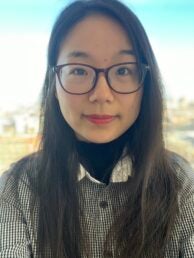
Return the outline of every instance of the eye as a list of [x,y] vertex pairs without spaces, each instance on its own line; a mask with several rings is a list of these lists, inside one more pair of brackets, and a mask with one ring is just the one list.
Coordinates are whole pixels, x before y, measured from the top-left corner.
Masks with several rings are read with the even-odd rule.
[[76,67],[78,68],[74,68],[69,71],[70,76],[71,75],[82,76],[87,76],[87,71],[83,68],[82,68]]
[[126,76],[132,74],[132,71],[127,67],[120,67],[116,70],[116,74],[122,76]]

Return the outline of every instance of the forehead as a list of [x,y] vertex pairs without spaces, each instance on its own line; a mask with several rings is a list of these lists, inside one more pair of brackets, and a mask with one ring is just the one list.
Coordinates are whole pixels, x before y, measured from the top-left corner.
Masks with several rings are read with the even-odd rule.
[[132,46],[128,35],[122,26],[114,19],[104,15],[99,14],[95,14],[87,17],[83,20],[74,26],[65,38],[61,45],[59,56],[63,54],[63,59],[68,52],[75,51],[87,52],[88,53],[99,57],[103,55],[109,57],[116,54],[122,50],[132,50]]
[[98,14],[94,14],[87,17],[78,23],[71,29],[66,38],[64,41],[66,44],[70,40],[80,40],[80,41],[85,39],[85,43],[86,43],[86,39],[90,38],[90,43],[95,37],[95,39],[100,38],[104,39],[105,42],[109,37],[114,38],[114,44],[115,44],[121,41],[125,41],[129,42],[129,39],[127,34],[123,27],[114,19],[110,17],[104,15]]

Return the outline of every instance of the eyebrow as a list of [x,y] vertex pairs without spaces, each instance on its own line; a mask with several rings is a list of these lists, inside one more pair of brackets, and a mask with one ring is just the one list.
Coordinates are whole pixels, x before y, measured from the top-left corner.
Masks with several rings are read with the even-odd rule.
[[131,49],[129,50],[123,50],[119,51],[119,55],[130,55],[135,56],[135,54],[133,50]]
[[[91,56],[85,52],[81,51],[73,51],[69,53],[68,53],[67,57],[70,58],[81,58],[79,57],[84,58],[90,58]],[[118,52],[118,55],[130,55],[135,56],[135,54],[133,50],[131,49],[129,50],[122,50]]]
[[79,58],[79,57],[88,58],[91,56],[85,52],[79,51],[73,51],[71,52],[66,56],[70,58],[72,57]]

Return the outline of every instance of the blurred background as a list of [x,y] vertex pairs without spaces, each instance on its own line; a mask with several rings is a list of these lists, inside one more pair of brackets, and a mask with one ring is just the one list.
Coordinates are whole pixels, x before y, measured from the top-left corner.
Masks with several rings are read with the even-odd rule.
[[[39,127],[39,101],[40,91],[43,83],[46,66],[48,41],[52,26],[62,7],[71,1],[57,0],[0,0],[0,173],[9,167],[9,165],[23,156],[36,150],[38,143],[38,139],[37,135]],[[166,112],[165,113],[165,136],[166,146],[170,149],[177,152],[185,157],[191,164],[194,168],[194,74],[193,70],[194,56],[194,0],[133,0],[127,1],[122,1],[129,6],[137,15],[143,24],[151,43],[161,70],[165,87]]]

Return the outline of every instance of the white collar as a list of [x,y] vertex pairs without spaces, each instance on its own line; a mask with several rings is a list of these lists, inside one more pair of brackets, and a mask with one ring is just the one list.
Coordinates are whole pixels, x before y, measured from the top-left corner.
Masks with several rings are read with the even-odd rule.
[[[125,182],[127,181],[129,176],[131,176],[132,164],[131,160],[127,155],[120,160],[118,162],[114,168],[110,178],[110,182],[115,183],[121,182]],[[93,182],[100,184],[102,184],[102,182],[101,182],[90,175],[90,174],[80,163],[80,167],[78,175],[78,181],[81,181],[85,176]]]

